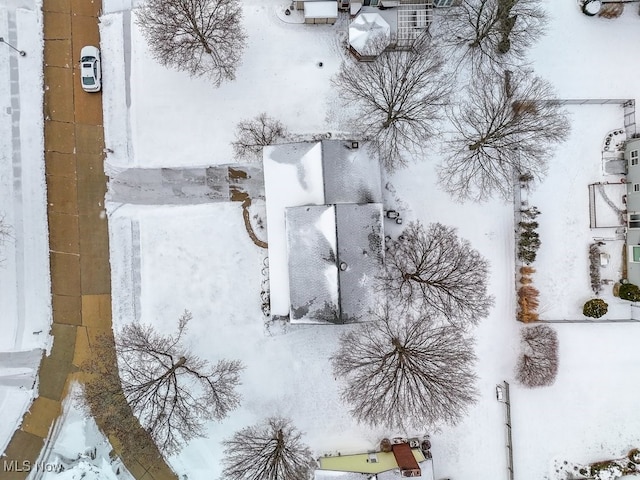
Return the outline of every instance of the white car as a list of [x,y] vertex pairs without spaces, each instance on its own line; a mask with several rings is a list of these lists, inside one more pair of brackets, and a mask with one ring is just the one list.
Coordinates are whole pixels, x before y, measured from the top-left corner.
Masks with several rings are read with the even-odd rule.
[[83,90],[87,92],[97,92],[101,90],[101,79],[100,56],[99,49],[93,46],[84,46],[81,50],[80,66],[81,74],[81,82]]

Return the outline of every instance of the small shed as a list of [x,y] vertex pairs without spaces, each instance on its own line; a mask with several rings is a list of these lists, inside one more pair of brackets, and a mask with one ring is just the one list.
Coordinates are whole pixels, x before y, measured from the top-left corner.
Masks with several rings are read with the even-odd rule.
[[421,477],[421,470],[414,456],[411,448],[408,443],[392,444],[392,451],[398,465],[402,477]]
[[336,0],[331,1],[308,1],[304,2],[304,13],[305,23],[310,24],[333,24],[336,22],[338,15],[338,4]]

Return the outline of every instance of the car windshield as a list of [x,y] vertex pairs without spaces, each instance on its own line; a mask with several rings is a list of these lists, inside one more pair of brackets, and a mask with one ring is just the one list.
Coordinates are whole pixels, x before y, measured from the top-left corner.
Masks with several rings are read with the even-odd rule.
[[94,85],[95,83],[94,79],[91,77],[86,77],[86,76],[82,78],[82,81],[84,85]]
[[93,60],[95,58],[92,56],[85,56],[81,58],[81,62],[89,62]]

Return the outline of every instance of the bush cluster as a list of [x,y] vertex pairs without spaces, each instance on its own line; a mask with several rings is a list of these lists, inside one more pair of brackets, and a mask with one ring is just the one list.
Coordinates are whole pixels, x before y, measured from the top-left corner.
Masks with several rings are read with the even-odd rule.
[[600,273],[600,253],[599,243],[594,243],[589,246],[590,271],[591,287],[594,293],[597,294],[602,290],[601,278]]
[[518,320],[526,323],[536,321],[539,319],[537,311],[539,304],[538,298],[539,296],[539,292],[532,284],[532,280],[531,276],[536,270],[530,266],[524,266],[520,268],[520,279],[519,281],[521,285],[518,291],[518,309],[517,318]]
[[518,258],[527,264],[531,264],[535,261],[539,247],[542,245],[537,231],[538,223],[534,220],[541,212],[534,206],[526,209],[521,209],[523,220],[519,222],[518,247]]
[[583,307],[583,315],[594,318],[599,318],[606,314],[608,310],[608,304],[603,300],[598,298],[594,298],[586,302]]
[[634,302],[640,301],[640,289],[637,285],[628,283],[620,286],[619,292],[619,296],[621,299],[628,300]]
[[539,325],[523,327],[521,331],[521,351],[516,368],[516,378],[523,385],[530,388],[548,386],[554,383],[558,371],[559,357],[558,348],[559,344],[556,331],[547,325]]

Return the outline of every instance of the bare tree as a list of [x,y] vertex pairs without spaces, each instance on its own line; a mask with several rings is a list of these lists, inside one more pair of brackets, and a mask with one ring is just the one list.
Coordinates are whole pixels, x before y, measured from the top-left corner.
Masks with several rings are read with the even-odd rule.
[[133,413],[122,391],[118,370],[114,339],[112,333],[107,334],[101,334],[91,339],[91,348],[93,353],[89,359],[81,364],[80,368],[83,375],[83,387],[78,399],[87,407],[89,416],[95,419],[99,427],[111,439],[115,438],[122,449],[142,463],[152,463],[162,457],[153,440],[147,431],[141,427],[140,423]]
[[512,199],[514,183],[522,173],[540,180],[546,175],[548,159],[552,156],[554,146],[566,139],[571,129],[566,113],[555,99],[552,87],[549,83],[527,71],[505,72],[505,78],[495,73],[476,75],[466,93],[466,101],[451,113],[451,120],[455,129],[453,136],[446,145],[446,156],[438,172],[440,183],[447,192],[461,200],[469,199],[483,201],[497,194],[506,200]]
[[269,116],[265,113],[261,113],[253,119],[240,121],[236,127],[235,139],[232,143],[235,155],[239,158],[251,160],[257,160],[261,159],[263,146],[271,145],[287,137],[288,133],[287,130],[281,122]]
[[12,236],[12,230],[10,226],[6,222],[4,213],[0,212],[0,266],[2,265],[4,260],[3,249],[6,243]]
[[462,57],[472,60],[472,66],[495,66],[519,63],[524,59],[527,49],[543,35],[547,17],[538,0],[461,0],[459,4],[443,10],[443,17],[441,22],[442,37],[447,45],[462,53]]
[[553,384],[557,375],[558,365],[558,340],[556,331],[546,325],[536,325],[521,329],[521,345],[522,351],[517,364],[516,371],[516,376],[519,382],[528,387],[535,387],[548,386]]
[[468,241],[458,237],[455,229],[438,223],[433,223],[426,228],[419,222],[412,222],[403,231],[398,240],[387,251],[385,261],[387,274],[385,283],[389,300],[400,305],[403,311],[408,307],[427,307],[453,324],[461,326],[467,323],[474,324],[488,315],[494,299],[487,292],[488,262],[479,252],[473,249]]
[[195,77],[206,76],[218,87],[224,80],[233,80],[245,45],[246,36],[241,25],[242,15],[242,8],[239,0],[147,0],[139,8],[136,22],[148,42],[152,55],[162,65],[186,72]]
[[384,51],[372,62],[343,61],[339,73],[332,80],[340,96],[350,105],[355,106],[355,116],[349,120],[362,136],[370,138],[383,166],[389,171],[406,166],[412,155],[422,152],[425,145],[437,132],[437,123],[441,117],[441,110],[447,102],[451,88],[450,77],[443,72],[444,61],[434,48],[423,37],[408,51]]
[[301,440],[301,434],[291,423],[289,419],[278,417],[270,417],[260,424],[245,428],[237,432],[229,439],[224,441],[223,477],[228,480],[303,480],[311,478],[315,463],[309,449]]
[[168,455],[177,453],[187,441],[204,435],[204,422],[208,420],[220,420],[239,405],[239,395],[234,391],[239,382],[239,374],[244,366],[238,361],[220,360],[214,366],[188,351],[182,343],[187,323],[193,317],[186,310],[179,320],[178,329],[174,335],[163,335],[156,332],[151,325],[129,324],[116,336],[115,345],[119,370],[104,371],[93,377],[94,386],[84,390],[89,404],[105,404],[121,391],[129,406],[141,424],[149,433],[160,450]]
[[334,373],[345,380],[346,384],[342,392],[342,399],[351,406],[351,413],[359,421],[375,426],[381,425],[391,428],[401,428],[433,426],[443,423],[456,424],[476,398],[473,367],[475,358],[471,340],[458,328],[437,323],[434,318],[424,315],[405,314],[400,317],[388,308],[375,314],[374,319],[342,335],[338,351],[331,357]]

